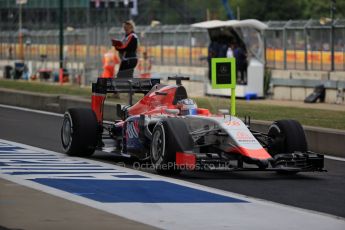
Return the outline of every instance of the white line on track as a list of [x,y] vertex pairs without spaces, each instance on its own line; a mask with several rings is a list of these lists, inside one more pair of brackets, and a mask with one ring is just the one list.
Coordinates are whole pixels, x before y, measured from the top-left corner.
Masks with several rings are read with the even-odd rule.
[[327,159],[338,161],[341,161],[345,162],[345,158],[337,157],[327,155],[323,156]]
[[44,111],[32,109],[20,107],[14,106],[12,106],[1,104],[0,105],[1,108],[5,108],[17,110],[28,112],[36,113],[41,114],[54,116],[63,117],[63,114],[56,113]]
[[[64,115],[65,114],[53,113],[55,112],[50,112],[39,110],[32,109],[20,107],[15,106],[11,106],[2,104],[0,104],[0,108],[5,108],[9,109],[18,110],[22,111],[35,113],[40,114],[49,115],[59,117],[63,117]],[[104,120],[104,123],[109,124],[112,122],[110,121],[108,121]]]

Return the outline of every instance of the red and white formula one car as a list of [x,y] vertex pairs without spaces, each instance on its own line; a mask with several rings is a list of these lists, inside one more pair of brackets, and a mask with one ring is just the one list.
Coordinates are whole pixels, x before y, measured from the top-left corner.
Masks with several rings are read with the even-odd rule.
[[[62,147],[67,154],[75,156],[91,156],[96,149],[110,151],[126,157],[134,157],[140,160],[150,160],[158,173],[176,173],[182,169],[195,170],[213,170],[274,171],[286,173],[293,173],[311,171],[324,171],[324,156],[319,154],[308,151],[306,139],[302,126],[295,120],[281,120],[273,122],[266,134],[252,130],[249,123],[227,113],[219,115],[212,115],[208,109],[197,107],[193,100],[188,98],[186,90],[180,81],[188,79],[182,77],[173,77],[169,79],[176,80],[176,85],[161,85],[159,79],[133,79],[127,80],[99,78],[97,82],[93,84],[92,109],[72,108],[65,113],[61,132]],[[117,114],[121,119],[111,123],[103,121],[103,108],[107,93],[129,93],[129,105],[117,105]],[[132,106],[132,97],[133,93],[142,93],[146,95]]]

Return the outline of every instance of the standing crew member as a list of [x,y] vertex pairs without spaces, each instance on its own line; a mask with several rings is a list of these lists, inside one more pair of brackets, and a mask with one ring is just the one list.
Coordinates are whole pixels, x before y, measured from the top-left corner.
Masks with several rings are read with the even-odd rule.
[[133,77],[133,73],[138,61],[137,56],[138,38],[134,31],[134,23],[131,21],[127,21],[123,23],[123,28],[125,32],[125,36],[123,40],[121,42],[119,41],[113,40],[113,46],[115,46],[115,49],[118,50],[120,55],[121,61],[120,67],[118,73],[118,78],[128,78]]
[[234,48],[233,44],[229,43],[228,49],[226,55],[227,58],[231,58],[234,57],[234,52],[233,54]]
[[247,84],[247,55],[243,49],[238,44],[234,51],[234,56],[236,60],[236,69],[240,75],[240,79],[238,79],[238,83],[241,84]]

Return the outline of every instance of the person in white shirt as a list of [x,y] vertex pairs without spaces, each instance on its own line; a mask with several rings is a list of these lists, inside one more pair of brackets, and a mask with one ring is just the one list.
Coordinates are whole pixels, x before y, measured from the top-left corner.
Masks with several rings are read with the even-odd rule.
[[230,43],[227,50],[226,56],[227,58],[231,58],[234,57],[233,49],[233,45]]

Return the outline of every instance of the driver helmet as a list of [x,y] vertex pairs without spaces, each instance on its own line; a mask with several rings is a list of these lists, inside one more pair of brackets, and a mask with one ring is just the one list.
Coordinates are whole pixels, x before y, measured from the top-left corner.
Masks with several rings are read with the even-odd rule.
[[193,101],[195,100],[189,99],[182,99],[177,102],[176,106],[180,111],[180,115],[197,115],[197,104]]

